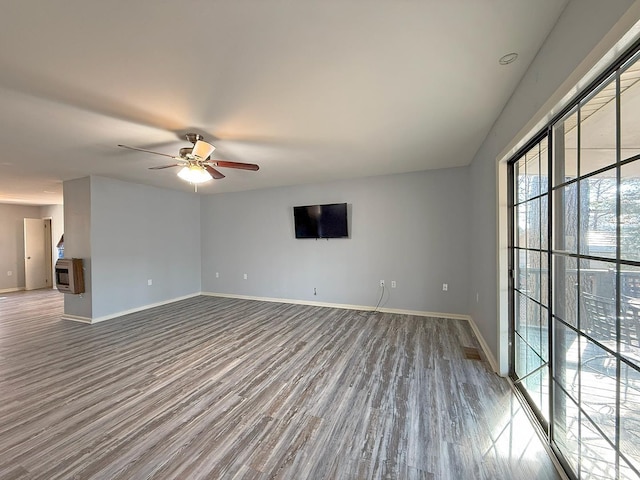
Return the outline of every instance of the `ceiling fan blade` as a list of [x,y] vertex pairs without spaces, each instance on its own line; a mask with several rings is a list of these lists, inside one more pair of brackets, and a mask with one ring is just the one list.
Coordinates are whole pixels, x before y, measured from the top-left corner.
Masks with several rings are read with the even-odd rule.
[[139,148],[135,147],[128,146],[120,144],[117,146],[124,148],[137,151],[140,151],[157,155],[165,156],[171,158],[175,158],[175,156],[167,154],[152,151]]
[[172,165],[159,166],[153,167],[149,167],[149,169],[157,170],[162,169],[170,168],[178,166],[182,166],[182,164],[170,164]]
[[196,156],[203,160],[208,158],[215,149],[215,147],[208,143],[201,140],[198,140],[194,145],[191,153]]
[[205,164],[204,167],[209,174],[215,179],[221,179],[225,177],[225,175],[220,172],[209,165]]
[[259,170],[259,166],[256,164],[245,163],[220,160],[213,160],[209,162],[215,166],[219,167],[240,169],[245,170],[255,171]]

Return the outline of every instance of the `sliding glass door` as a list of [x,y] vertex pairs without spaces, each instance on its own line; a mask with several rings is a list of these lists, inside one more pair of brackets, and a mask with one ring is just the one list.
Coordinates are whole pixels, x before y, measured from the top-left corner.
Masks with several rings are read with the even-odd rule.
[[603,479],[640,479],[640,62],[634,57],[620,65],[561,117],[548,126],[535,142],[510,162],[512,189],[510,197],[511,219],[512,378],[531,404],[567,471],[576,478]]
[[536,143],[520,158],[513,165],[514,202],[513,209],[513,276],[513,317],[514,323],[512,331],[512,374],[532,405],[545,427],[549,419],[549,285],[548,277],[549,267],[548,239],[549,235],[549,202],[548,141],[546,137]]

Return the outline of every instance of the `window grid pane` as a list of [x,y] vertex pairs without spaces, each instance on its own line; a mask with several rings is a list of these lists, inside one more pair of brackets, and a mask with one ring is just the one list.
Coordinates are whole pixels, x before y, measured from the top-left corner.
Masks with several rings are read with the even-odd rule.
[[517,189],[513,199],[515,228],[511,243],[521,248],[512,252],[518,275],[514,285],[518,290],[512,323],[517,352],[515,378],[525,377],[518,386],[525,391],[542,423],[550,422],[550,443],[555,445],[567,468],[578,478],[640,478],[640,59],[640,51],[635,56],[586,95],[562,118],[547,128],[550,136],[530,147],[510,164],[517,166]]

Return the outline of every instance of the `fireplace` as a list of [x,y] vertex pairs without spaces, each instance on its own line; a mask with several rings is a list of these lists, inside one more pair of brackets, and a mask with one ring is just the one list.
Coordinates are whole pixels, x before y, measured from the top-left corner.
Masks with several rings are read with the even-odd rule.
[[75,258],[67,259],[63,258],[57,260],[55,268],[55,277],[57,289],[61,292],[75,294],[84,293],[84,288],[83,265],[82,259]]

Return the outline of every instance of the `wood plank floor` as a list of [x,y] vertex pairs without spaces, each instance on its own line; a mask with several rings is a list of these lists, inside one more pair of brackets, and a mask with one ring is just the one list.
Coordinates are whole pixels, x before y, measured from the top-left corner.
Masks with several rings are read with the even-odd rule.
[[484,361],[464,359],[463,347],[478,347],[467,322],[461,321],[208,297],[197,297],[99,324],[87,325],[61,320],[62,295],[52,290],[0,295],[0,478],[5,479],[450,479],[559,479],[522,409],[503,379],[492,373]]

